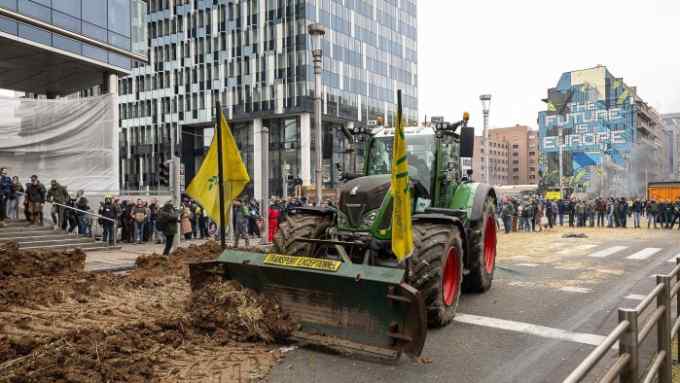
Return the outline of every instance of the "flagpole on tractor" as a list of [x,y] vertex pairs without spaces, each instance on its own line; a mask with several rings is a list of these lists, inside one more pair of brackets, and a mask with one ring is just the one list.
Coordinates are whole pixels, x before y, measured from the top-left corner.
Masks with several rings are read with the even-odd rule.
[[219,194],[220,226],[219,224],[220,234],[220,238],[222,249],[226,248],[226,233],[225,228],[226,228],[224,192],[223,156],[222,133],[220,124],[221,118],[221,110],[219,101],[216,101],[216,120],[215,128],[217,136],[218,170]]

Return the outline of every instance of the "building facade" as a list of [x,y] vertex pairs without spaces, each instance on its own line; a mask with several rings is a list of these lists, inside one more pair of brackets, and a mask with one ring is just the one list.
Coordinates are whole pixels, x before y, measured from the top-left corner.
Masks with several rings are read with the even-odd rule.
[[666,144],[667,152],[666,161],[670,168],[669,174],[669,178],[676,180],[680,180],[680,113],[675,113],[671,114],[666,114],[662,115],[663,124],[666,135]]
[[548,108],[538,114],[540,159],[539,166],[543,172],[545,185],[581,192],[595,192],[610,195],[641,196],[647,182],[664,178],[662,140],[663,133],[660,115],[637,95],[637,90],[611,74],[604,65],[592,68],[563,73],[559,80],[557,86],[548,90],[548,97],[543,100]]
[[123,76],[129,74],[135,61],[146,61],[146,25],[143,19],[146,12],[146,3],[140,0],[0,0],[0,80],[0,88],[45,95],[50,98],[66,95],[100,84],[109,90],[111,81],[118,84],[108,76]]
[[[150,45],[149,52],[151,63],[133,68],[131,75],[121,80],[121,116],[122,168],[126,171],[121,177],[122,188],[160,187],[155,176],[158,164],[170,157],[171,134],[177,140],[188,183],[200,165],[203,154],[212,137],[215,104],[219,101],[226,114],[254,184],[248,192],[262,199],[261,182],[268,178],[271,195],[283,195],[283,177],[287,175],[301,178],[306,185],[314,183],[315,153],[312,124],[312,99],[314,83],[310,39],[306,27],[312,23],[322,23],[328,31],[322,40],[323,60],[323,153],[324,185],[331,187],[336,180],[335,163],[346,163],[346,137],[343,131],[382,117],[389,123],[394,122],[396,91],[402,88],[405,117],[413,125],[417,118],[417,62],[416,1],[362,0],[351,1],[319,0],[150,0],[147,18]],[[268,135],[269,174],[262,174],[262,134]]]
[[[521,185],[536,184],[538,180],[538,157],[537,132],[524,125],[517,125],[513,127],[489,129],[490,182],[495,185]],[[475,146],[475,154],[473,161],[473,179],[477,181],[486,181],[485,159],[487,154],[484,150],[481,137],[476,137]]]
[[511,181],[508,175],[508,170],[510,159],[509,152],[509,143],[501,141],[496,141],[492,139],[490,134],[488,154],[486,153],[483,143],[483,137],[479,136],[475,136],[474,153],[472,159],[472,168],[473,172],[472,179],[477,182],[486,182],[486,173],[485,162],[487,155],[489,156],[489,182],[494,185],[504,185]]

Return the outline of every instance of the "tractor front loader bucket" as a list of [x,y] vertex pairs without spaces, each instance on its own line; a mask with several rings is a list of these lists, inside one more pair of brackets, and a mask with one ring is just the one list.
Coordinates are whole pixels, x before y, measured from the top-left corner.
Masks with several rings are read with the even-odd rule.
[[398,358],[402,352],[416,357],[421,354],[426,338],[427,326],[425,306],[420,293],[404,281],[405,270],[347,263],[332,260],[227,250],[214,262],[190,264],[191,282],[193,290],[215,277],[239,281],[243,286],[277,299],[283,310],[290,314],[298,327],[291,338],[301,342],[357,354],[362,354],[383,358]]

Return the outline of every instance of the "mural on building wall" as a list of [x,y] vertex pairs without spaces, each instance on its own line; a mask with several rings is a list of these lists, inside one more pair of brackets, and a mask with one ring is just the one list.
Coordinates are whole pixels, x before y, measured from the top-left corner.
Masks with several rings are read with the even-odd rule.
[[563,185],[578,191],[585,191],[591,189],[591,183],[600,178],[605,167],[625,168],[628,154],[635,140],[635,124],[634,91],[627,87],[622,80],[614,78],[603,66],[586,70],[564,73],[557,86],[548,90],[547,110],[540,112],[538,118],[541,156],[539,166],[544,175],[544,182],[548,185],[559,186],[559,154],[562,149]]

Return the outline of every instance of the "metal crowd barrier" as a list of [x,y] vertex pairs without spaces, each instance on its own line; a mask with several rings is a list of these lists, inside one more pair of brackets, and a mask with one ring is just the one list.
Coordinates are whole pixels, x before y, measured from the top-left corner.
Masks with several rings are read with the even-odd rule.
[[[597,382],[612,382],[619,378],[620,383],[651,383],[657,378],[658,383],[672,383],[672,338],[677,335],[680,327],[680,261],[677,257],[675,267],[668,275],[656,275],[657,285],[634,309],[618,308],[618,314],[619,324],[586,358],[562,383],[570,383],[581,382],[612,348],[618,341],[619,355],[603,376]],[[640,345],[650,334],[655,325],[657,329],[657,349],[651,357],[651,363],[645,366],[640,366]],[[644,324],[639,323],[641,317],[652,305],[656,300],[656,306]],[[676,301],[675,320],[672,320],[672,303],[674,297]],[[680,336],[677,340],[678,355],[680,359]]]

